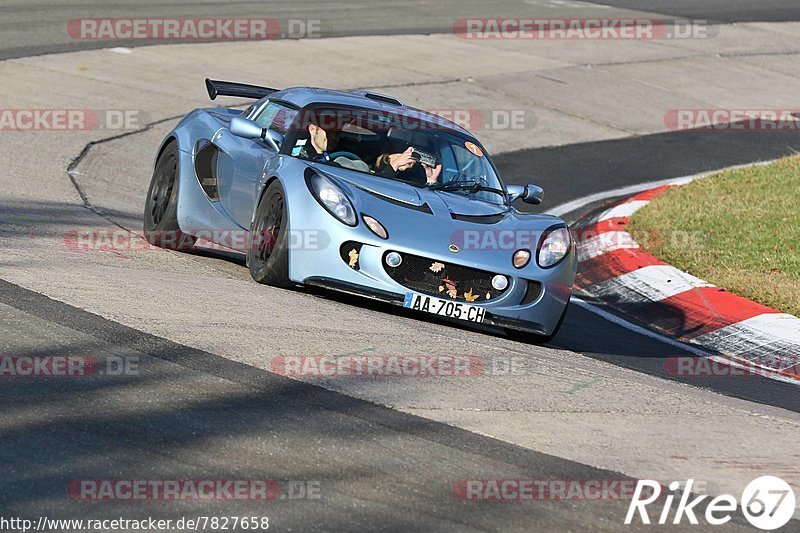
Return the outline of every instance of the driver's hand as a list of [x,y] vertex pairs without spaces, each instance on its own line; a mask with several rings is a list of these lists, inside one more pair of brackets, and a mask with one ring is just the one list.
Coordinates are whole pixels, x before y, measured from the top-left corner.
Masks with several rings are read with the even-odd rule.
[[395,171],[404,171],[412,167],[417,161],[412,157],[413,151],[413,147],[408,147],[404,152],[396,154],[392,154],[387,157],[389,163]]
[[427,184],[432,184],[437,183],[439,175],[441,174],[442,166],[440,162],[435,168],[429,166],[425,164],[422,165],[426,175],[427,180]]

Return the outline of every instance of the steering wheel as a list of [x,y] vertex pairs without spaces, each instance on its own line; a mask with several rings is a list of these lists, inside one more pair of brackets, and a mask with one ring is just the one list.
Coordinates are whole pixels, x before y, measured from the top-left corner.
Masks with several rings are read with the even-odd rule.
[[353,153],[348,151],[338,151],[328,155],[331,158],[329,159],[334,160],[339,157],[346,157],[347,159],[359,161],[364,161],[360,157]]

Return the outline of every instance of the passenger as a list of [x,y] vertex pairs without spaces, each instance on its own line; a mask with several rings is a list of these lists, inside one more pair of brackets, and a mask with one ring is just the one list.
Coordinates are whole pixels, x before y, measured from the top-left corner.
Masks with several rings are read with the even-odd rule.
[[440,162],[434,167],[420,161],[419,153],[415,156],[413,147],[409,146],[403,153],[383,154],[377,158],[375,166],[375,172],[383,176],[393,179],[397,177],[399,173],[409,170],[417,163],[421,164],[426,176],[426,184],[431,184],[436,183],[443,167]]

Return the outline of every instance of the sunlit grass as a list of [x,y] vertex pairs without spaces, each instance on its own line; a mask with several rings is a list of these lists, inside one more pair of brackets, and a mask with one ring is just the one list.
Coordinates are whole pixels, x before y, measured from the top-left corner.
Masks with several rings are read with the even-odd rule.
[[630,228],[643,247],[661,259],[693,275],[740,295],[791,314],[800,315],[800,155],[788,157],[770,165],[727,171],[671,190],[659,196],[633,216]]

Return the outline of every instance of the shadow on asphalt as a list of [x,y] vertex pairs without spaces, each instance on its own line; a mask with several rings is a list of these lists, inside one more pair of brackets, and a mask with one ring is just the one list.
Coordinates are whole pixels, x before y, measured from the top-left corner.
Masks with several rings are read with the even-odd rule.
[[[135,330],[0,280],[0,301],[15,310],[0,312],[0,324],[17,324],[14,343],[16,353],[85,354],[100,358],[110,353],[141,356],[139,374],[128,376],[97,375],[90,378],[18,378],[1,380],[2,427],[0,508],[20,516],[36,516],[46,510],[50,518],[178,518],[182,516],[267,516],[282,529],[342,531],[477,530],[551,530],[565,526],[585,530],[596,524],[622,524],[627,501],[516,502],[464,501],[453,494],[457,480],[511,478],[576,480],[625,478],[618,474],[563,460],[299,382]],[[141,501],[78,501],[68,487],[78,480],[277,480],[285,496],[288,481],[319,482],[319,499],[199,502]],[[72,329],[68,340],[60,332],[41,333],[33,319]]]
[[627,329],[581,307],[571,305],[560,331],[550,344],[554,347],[576,352],[623,367],[671,380],[707,389],[719,393],[800,413],[800,397],[797,393],[797,386],[757,376],[714,376],[710,377],[688,376],[677,376],[668,359],[676,357],[695,357],[692,353],[673,346],[657,339]]

